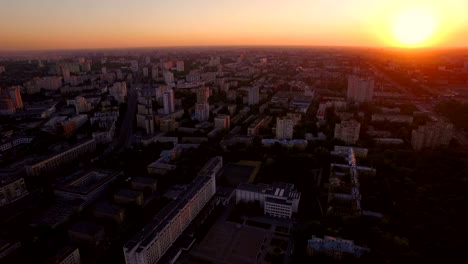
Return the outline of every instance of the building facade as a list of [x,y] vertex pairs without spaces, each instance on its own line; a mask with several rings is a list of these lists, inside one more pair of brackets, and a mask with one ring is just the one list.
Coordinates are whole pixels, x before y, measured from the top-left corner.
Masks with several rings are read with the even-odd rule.
[[240,183],[236,190],[236,204],[242,201],[249,202],[258,201],[263,208],[265,215],[282,218],[292,218],[292,214],[298,212],[298,208],[300,200],[301,193],[294,189],[294,185],[287,183],[274,183],[270,185],[256,185],[244,183]]
[[360,130],[360,123],[354,120],[351,120],[347,121],[343,121],[339,124],[335,124],[334,137],[335,139],[339,139],[344,141],[347,144],[354,144],[359,140]]
[[276,127],[276,138],[279,139],[291,139],[293,138],[294,126],[294,120],[290,118],[277,118]]
[[347,99],[350,101],[357,102],[357,103],[370,102],[373,100],[374,87],[375,81],[370,78],[364,78],[354,75],[350,75],[348,78]]
[[125,262],[128,264],[153,264],[159,261],[191,222],[211,199],[216,192],[216,185],[215,181],[217,173],[219,173],[218,168],[222,167],[222,157],[215,157],[208,162],[188,188],[183,195],[170,203],[159,213],[155,217],[149,224],[124,245]]

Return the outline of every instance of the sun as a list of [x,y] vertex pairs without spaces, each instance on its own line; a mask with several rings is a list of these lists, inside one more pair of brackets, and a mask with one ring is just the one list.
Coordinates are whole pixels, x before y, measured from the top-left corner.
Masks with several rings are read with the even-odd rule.
[[400,45],[412,47],[424,46],[434,35],[437,27],[437,23],[436,18],[434,14],[427,10],[421,9],[409,9],[401,12],[394,17],[393,24],[393,32],[394,36]]

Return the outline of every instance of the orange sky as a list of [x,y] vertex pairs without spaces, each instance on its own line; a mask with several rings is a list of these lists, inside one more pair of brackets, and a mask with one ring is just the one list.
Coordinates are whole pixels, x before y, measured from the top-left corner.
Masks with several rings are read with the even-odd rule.
[[431,10],[437,20],[438,30],[431,39],[420,45],[429,46],[468,46],[468,23],[465,12],[468,8],[468,0],[378,0],[239,0],[235,1],[225,0],[174,0],[170,1],[158,0],[101,0],[97,1],[85,0],[78,1],[64,0],[3,0],[0,12],[0,50],[7,50],[70,48],[96,48],[209,45],[306,45],[397,46],[401,45],[392,34],[392,19],[407,8]]

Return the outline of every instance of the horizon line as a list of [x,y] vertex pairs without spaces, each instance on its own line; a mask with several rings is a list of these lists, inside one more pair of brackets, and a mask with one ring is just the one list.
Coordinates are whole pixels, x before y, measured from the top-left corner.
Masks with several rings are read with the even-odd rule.
[[412,50],[435,50],[458,49],[468,49],[468,46],[429,46],[413,47],[391,46],[392,45],[384,46],[376,46],[354,45],[334,45],[294,44],[216,44],[208,45],[172,45],[150,46],[139,46],[117,47],[106,47],[84,48],[56,48],[22,49],[0,49],[0,53],[41,52],[46,52],[85,51],[108,50],[113,50],[146,49],[166,49],[189,48],[258,48],[262,47],[269,48],[298,48],[302,47],[319,48],[352,48],[375,49],[389,49]]

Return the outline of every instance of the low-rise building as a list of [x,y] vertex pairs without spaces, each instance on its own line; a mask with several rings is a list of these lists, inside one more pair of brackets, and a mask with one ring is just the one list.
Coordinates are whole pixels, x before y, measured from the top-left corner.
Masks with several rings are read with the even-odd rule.
[[308,241],[307,250],[308,255],[312,256],[318,254],[324,254],[338,260],[342,259],[345,256],[351,256],[359,258],[366,252],[370,252],[370,248],[355,245],[353,240],[344,240],[344,239],[327,236],[325,235],[323,239],[315,236],[311,236],[313,237]]
[[274,183],[270,185],[262,184],[256,185],[244,183],[240,183],[236,190],[236,204],[242,201],[249,202],[258,201],[264,210],[264,214],[276,217],[285,218],[292,218],[292,214],[298,212],[298,207],[300,199],[301,193],[294,189],[294,184],[284,183]]
[[130,203],[134,203],[137,205],[142,206],[144,202],[143,192],[126,189],[121,189],[114,194],[114,201],[119,204],[126,205]]
[[68,231],[69,236],[71,241],[75,242],[79,244],[85,244],[97,246],[104,240],[104,229],[100,226],[94,223],[88,222],[78,222],[71,227]]
[[348,121],[343,121],[339,124],[336,124],[335,127],[334,134],[334,138],[337,139],[343,140],[346,144],[354,144],[359,140],[360,130],[360,123],[354,120],[350,120]]
[[14,202],[28,195],[29,193],[27,189],[23,178],[15,177],[4,176],[0,178],[0,207],[1,207]]

